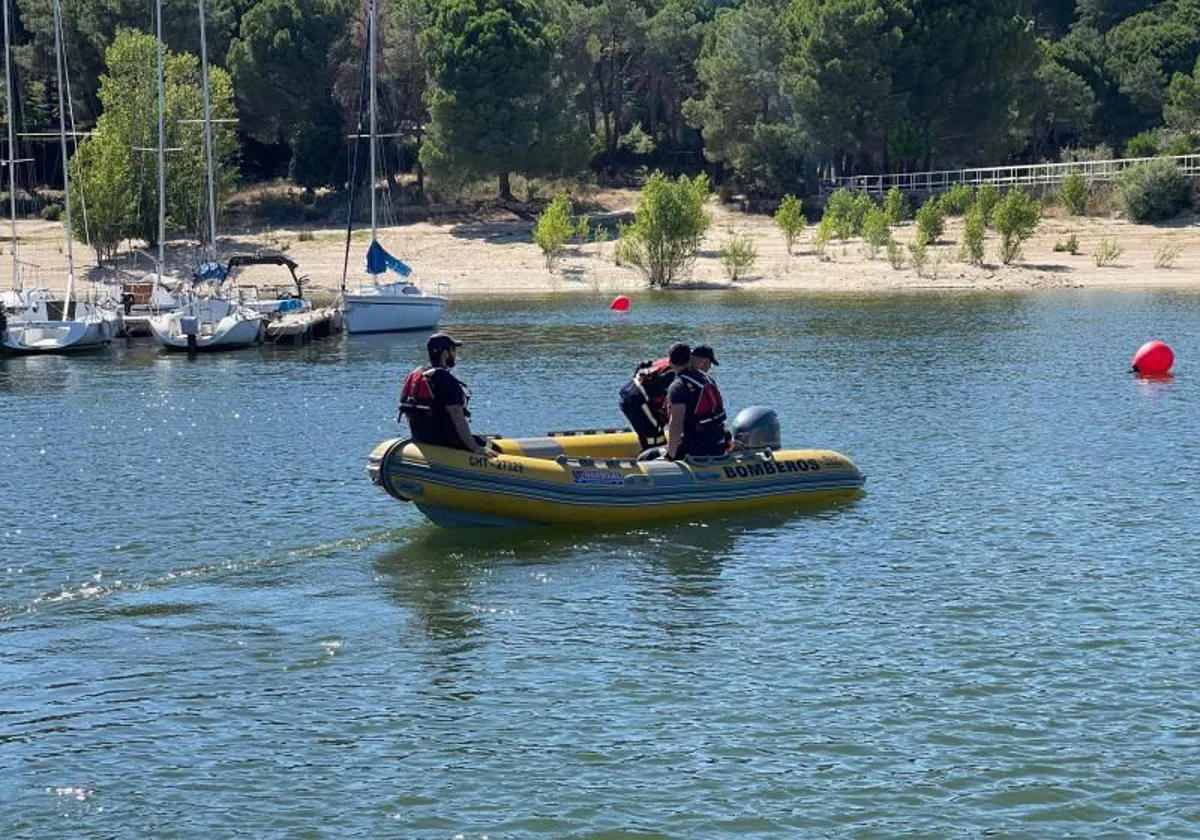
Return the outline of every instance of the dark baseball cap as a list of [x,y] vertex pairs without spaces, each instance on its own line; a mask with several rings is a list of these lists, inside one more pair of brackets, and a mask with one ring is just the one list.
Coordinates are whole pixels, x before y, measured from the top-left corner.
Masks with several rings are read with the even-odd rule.
[[451,349],[462,345],[462,342],[457,341],[447,334],[439,333],[435,333],[427,340],[427,350],[431,352]]
[[705,345],[699,345],[693,348],[692,353],[693,357],[696,357],[709,360],[714,366],[719,364],[715,357],[715,354],[711,346]]

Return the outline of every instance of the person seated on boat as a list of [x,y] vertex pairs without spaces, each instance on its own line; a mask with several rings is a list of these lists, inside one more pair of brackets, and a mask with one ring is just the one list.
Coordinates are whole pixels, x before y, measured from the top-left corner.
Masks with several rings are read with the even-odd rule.
[[691,351],[687,344],[675,343],[670,348],[667,356],[658,360],[645,362],[638,366],[631,381],[622,388],[619,394],[619,407],[637,434],[642,450],[666,443],[664,428],[667,422],[667,393],[678,372],[686,369],[691,360]]
[[404,381],[400,401],[400,416],[407,419],[414,442],[464,450],[481,455],[490,454],[483,439],[472,435],[468,424],[470,392],[466,385],[456,378],[450,370],[455,366],[457,349],[462,343],[445,334],[437,333],[428,338],[427,347],[430,364],[416,368]]
[[708,373],[717,363],[713,349],[707,345],[700,345],[692,349],[689,367],[678,374],[669,389],[670,418],[667,428],[667,444],[664,455],[669,460],[677,460],[690,456],[722,456],[728,451],[731,436],[724,426],[726,415],[722,397],[715,381]]

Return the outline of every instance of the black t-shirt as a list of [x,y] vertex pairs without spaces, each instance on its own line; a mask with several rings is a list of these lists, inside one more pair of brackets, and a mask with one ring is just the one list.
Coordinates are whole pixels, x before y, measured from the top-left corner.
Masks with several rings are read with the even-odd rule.
[[684,376],[676,377],[669,387],[668,396],[672,412],[683,409],[685,413],[682,439],[675,456],[681,458],[687,455],[708,456],[717,456],[725,453],[725,431],[723,423],[713,423],[702,429],[696,427],[696,409],[703,390],[688,380],[695,380],[702,383],[710,381],[706,374],[696,371],[690,371]]
[[460,449],[466,448],[456,432],[446,407],[457,405],[465,407],[466,395],[463,386],[447,368],[434,368],[426,377],[434,396],[434,406],[432,412],[415,412],[408,417],[413,439],[418,442]]

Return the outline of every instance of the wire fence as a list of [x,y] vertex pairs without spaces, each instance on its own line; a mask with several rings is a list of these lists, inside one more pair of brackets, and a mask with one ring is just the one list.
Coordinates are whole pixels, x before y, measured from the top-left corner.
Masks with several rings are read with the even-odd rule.
[[1158,159],[1174,160],[1187,176],[1200,176],[1200,153],[1159,158],[1146,157],[1004,166],[997,167],[840,177],[823,180],[820,186],[822,196],[840,188],[882,196],[895,186],[905,193],[935,194],[947,191],[955,184],[977,185],[990,183],[999,187],[1025,185],[1055,185],[1060,183],[1070,174],[1079,174],[1089,181],[1113,181],[1121,171],[1137,164]]

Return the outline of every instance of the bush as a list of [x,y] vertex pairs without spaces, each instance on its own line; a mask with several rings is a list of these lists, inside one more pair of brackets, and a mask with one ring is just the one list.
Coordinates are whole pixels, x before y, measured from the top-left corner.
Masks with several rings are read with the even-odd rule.
[[1163,244],[1157,251],[1155,257],[1155,268],[1166,269],[1172,268],[1182,251],[1182,247],[1178,245],[1168,244]]
[[908,245],[908,249],[911,260],[916,271],[919,276],[923,276],[923,272],[927,258],[927,243],[923,241],[919,237]]
[[976,203],[981,209],[985,225],[990,227],[992,223],[992,218],[995,207],[999,201],[999,191],[995,185],[991,183],[985,183],[980,186],[977,192]]
[[865,250],[869,258],[874,259],[879,249],[885,247],[890,238],[890,230],[887,213],[883,208],[873,205],[871,209],[867,211],[862,224],[862,232]]
[[975,192],[971,187],[963,183],[956,183],[941,197],[941,206],[946,215],[961,216],[972,206],[975,200]]
[[835,234],[835,221],[827,216],[822,218],[813,237],[812,242],[815,251],[820,258],[825,259],[825,252],[827,244],[831,241]]
[[851,228],[854,235],[862,235],[863,231],[863,225],[867,214],[878,206],[874,200],[865,192],[855,196],[854,202],[852,208],[851,222],[852,226]]
[[904,221],[908,218],[908,202],[903,192],[898,187],[892,186],[886,195],[884,206],[889,225],[897,225]]
[[1119,174],[1117,182],[1119,201],[1128,219],[1135,222],[1153,222],[1172,218],[1191,206],[1191,186],[1178,165],[1170,159],[1159,159],[1138,164]]
[[1123,248],[1114,240],[1106,237],[1101,239],[1093,256],[1097,267],[1102,267],[1114,264],[1117,258],[1119,258],[1123,252]]
[[1076,256],[1079,252],[1079,248],[1077,236],[1072,232],[1065,241],[1056,242],[1053,249],[1056,252],[1065,252]]
[[1080,216],[1086,213],[1090,190],[1086,180],[1080,173],[1071,173],[1063,181],[1060,190],[1060,194],[1064,205],[1070,215]]
[[974,265],[980,265],[984,262],[985,250],[984,243],[986,227],[982,209],[977,202],[970,208],[965,217],[962,243],[960,249],[960,259]]
[[59,221],[62,215],[64,208],[62,204],[54,203],[48,203],[41,208],[39,215],[43,220],[55,222]]
[[622,226],[618,261],[639,267],[651,286],[665,287],[688,272],[711,220],[702,208],[710,193],[708,177],[703,173],[691,178],[682,175],[674,182],[661,172],[654,172],[640,194],[633,222]]
[[931,244],[936,242],[944,232],[944,214],[940,202],[935,198],[929,198],[917,212],[917,239],[923,244]]
[[1129,158],[1148,157],[1155,157],[1159,152],[1158,139],[1153,131],[1143,131],[1128,140],[1125,150],[1125,157]]
[[754,266],[757,256],[757,250],[754,240],[748,235],[732,234],[722,245],[719,252],[719,259],[726,272],[728,279],[732,282],[736,282],[740,277]]
[[899,270],[903,268],[906,260],[903,248],[893,239],[889,238],[886,247],[888,260],[894,270]]
[[1021,255],[1021,244],[1035,232],[1040,222],[1042,210],[1040,204],[1019,188],[1010,191],[997,206],[994,212],[995,227],[1001,238],[1000,247],[1000,259],[1006,266]]
[[784,237],[788,254],[792,254],[794,246],[805,228],[807,221],[803,213],[801,199],[789,194],[784,197],[774,217],[774,221],[781,231]]
[[1113,150],[1109,145],[1103,143],[1092,147],[1063,148],[1060,152],[1060,160],[1064,162],[1084,162],[1110,160],[1115,157]]
[[828,219],[832,234],[838,238],[844,240],[853,236],[855,231],[856,199],[853,193],[844,188],[839,188],[827,199],[822,218],[822,222]]
[[575,227],[572,221],[572,206],[569,196],[565,193],[559,193],[536,219],[533,229],[533,239],[543,252],[547,270],[552,270],[566,243],[575,233]]

